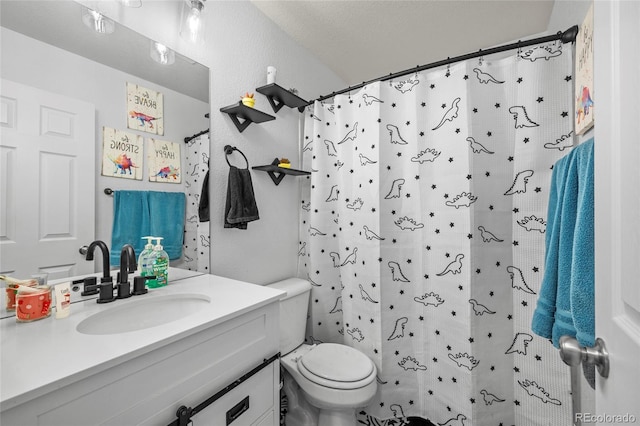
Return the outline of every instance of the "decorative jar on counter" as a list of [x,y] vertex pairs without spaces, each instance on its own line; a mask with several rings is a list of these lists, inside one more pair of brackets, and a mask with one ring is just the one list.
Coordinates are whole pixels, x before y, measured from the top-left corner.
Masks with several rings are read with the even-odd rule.
[[19,322],[28,322],[38,320],[44,318],[49,317],[51,313],[52,293],[51,287],[47,285],[33,287],[33,289],[39,291],[31,292],[26,292],[18,291],[15,295],[15,300],[16,320]]

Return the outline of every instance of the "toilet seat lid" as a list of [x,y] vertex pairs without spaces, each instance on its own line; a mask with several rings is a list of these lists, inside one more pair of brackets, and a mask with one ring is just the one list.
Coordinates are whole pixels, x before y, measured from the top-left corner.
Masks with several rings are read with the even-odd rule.
[[[369,377],[374,371],[374,364],[366,355],[355,349],[345,345],[330,343],[324,343],[317,346],[301,357],[297,362],[302,365],[301,373],[306,376],[305,371],[325,381],[348,383],[360,382]],[[310,380],[318,381],[311,377],[307,377]]]

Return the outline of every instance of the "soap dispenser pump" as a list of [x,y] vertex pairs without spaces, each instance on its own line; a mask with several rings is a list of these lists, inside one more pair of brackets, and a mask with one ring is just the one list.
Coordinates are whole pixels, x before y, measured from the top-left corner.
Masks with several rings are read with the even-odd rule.
[[147,244],[145,245],[144,249],[140,254],[138,262],[140,269],[140,275],[143,277],[150,277],[143,281],[150,287],[158,287],[155,283],[155,278],[153,268],[154,244],[153,246],[152,241],[155,237],[151,236],[141,237],[147,240]]
[[152,256],[153,274],[156,278],[155,281],[155,285],[151,285],[154,283],[148,283],[148,287],[160,287],[168,285],[168,276],[169,258],[167,253],[163,250],[163,246],[161,245],[162,237],[155,237],[152,239],[156,240],[156,244],[153,250]]
[[146,236],[141,238],[142,240],[146,239],[147,243],[144,247],[144,248],[139,257],[139,265],[141,265],[142,260],[143,256],[148,254],[152,252],[154,247],[152,240],[156,237],[150,236]]

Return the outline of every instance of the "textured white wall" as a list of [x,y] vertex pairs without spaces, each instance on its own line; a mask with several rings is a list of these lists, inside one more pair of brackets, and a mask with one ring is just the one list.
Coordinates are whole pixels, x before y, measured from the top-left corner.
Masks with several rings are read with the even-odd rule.
[[[244,92],[266,84],[266,69],[270,64],[278,68],[277,82],[285,88],[297,88],[302,99],[310,99],[345,86],[342,81],[306,51],[297,45],[249,2],[213,2],[214,24],[216,33],[211,65],[212,73],[211,101],[212,107],[212,167],[215,172],[210,178],[213,186],[212,201],[212,273],[264,284],[295,275],[297,266],[299,201],[299,177],[287,176],[276,187],[265,172],[252,173],[255,194],[261,219],[248,225],[248,230],[224,229],[222,225],[228,168],[223,153],[224,145],[229,144],[237,147],[244,152],[252,166],[268,164],[276,157],[288,157],[296,168],[299,141],[298,134],[299,112],[285,107],[275,114],[264,96],[256,93],[256,108],[275,116],[276,120],[260,124],[251,124],[243,133],[239,133],[228,117],[217,110],[221,107],[236,103]],[[232,164],[241,166],[243,160],[239,154],[231,156]]]
[[593,0],[556,0],[549,20],[548,31],[552,33],[558,31],[562,31],[574,25],[581,25],[591,4],[593,3]]
[[[271,22],[248,1],[207,1],[205,11],[207,31],[205,45],[192,47],[178,37],[181,1],[157,1],[143,0],[143,8],[123,10],[115,1],[100,2],[103,12],[119,22],[209,67],[211,79],[210,95],[211,113],[211,273],[260,284],[264,284],[295,275],[297,266],[299,194],[297,177],[288,176],[276,187],[266,173],[254,171],[252,177],[261,220],[250,223],[247,230],[223,229],[223,216],[226,193],[228,168],[222,148],[229,143],[245,152],[251,166],[269,164],[276,157],[288,157],[296,168],[298,155],[298,111],[285,108],[275,115],[264,96],[256,93],[256,108],[276,116],[276,120],[261,124],[251,124],[243,133],[239,133],[227,115],[219,112],[220,108],[239,102],[241,94],[266,84],[266,67],[272,65],[278,69],[277,82],[285,88],[296,88],[303,99],[312,99],[345,86],[343,81]],[[232,164],[241,166],[243,160],[237,153],[231,157]],[[87,0],[78,2],[89,5],[96,2]]]

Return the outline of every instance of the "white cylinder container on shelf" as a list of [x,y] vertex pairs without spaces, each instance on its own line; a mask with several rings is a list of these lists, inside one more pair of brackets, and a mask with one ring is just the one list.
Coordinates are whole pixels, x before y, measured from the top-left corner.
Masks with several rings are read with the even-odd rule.
[[272,66],[268,66],[267,69],[267,84],[271,84],[276,82],[277,69],[276,68]]

